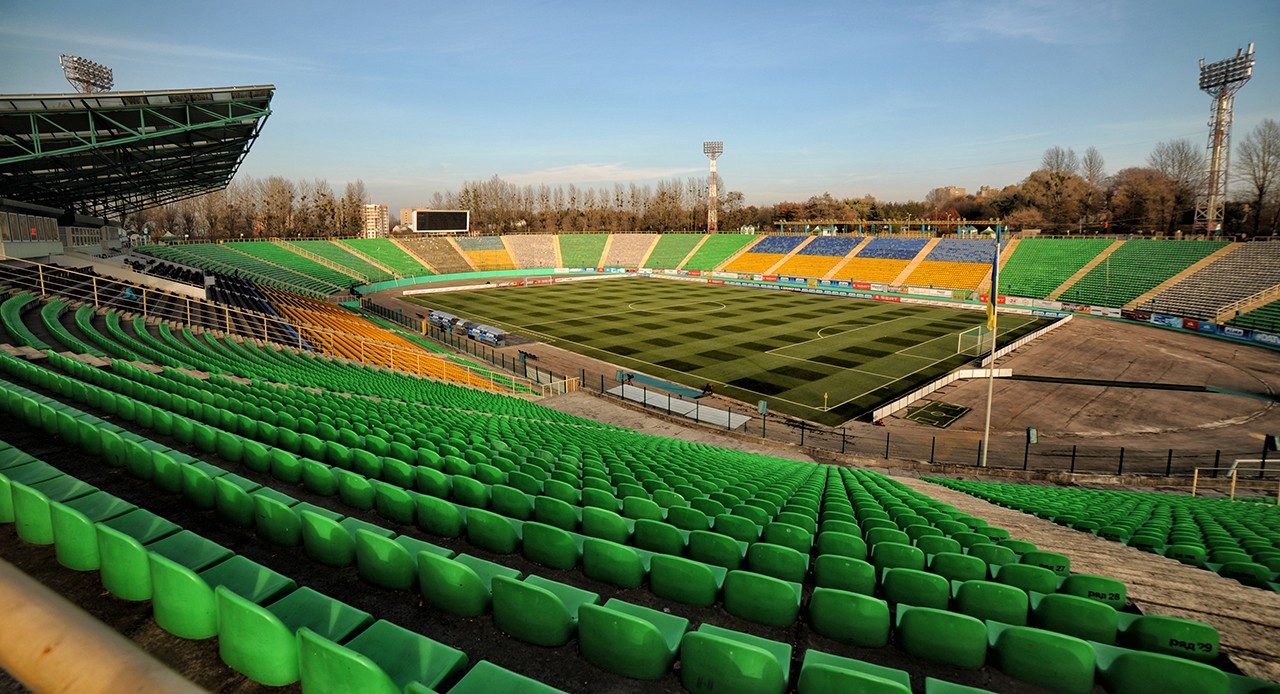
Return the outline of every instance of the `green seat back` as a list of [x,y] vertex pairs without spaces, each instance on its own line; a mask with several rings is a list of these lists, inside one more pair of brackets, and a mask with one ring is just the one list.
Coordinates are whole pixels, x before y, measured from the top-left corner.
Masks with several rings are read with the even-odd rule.
[[724,589],[724,607],[729,613],[747,620],[773,626],[785,627],[794,623],[799,613],[801,593],[801,588],[799,584],[748,571],[737,570],[726,574]]
[[602,668],[630,678],[648,680],[659,679],[670,670],[680,643],[688,626],[688,619],[612,598],[603,606],[592,604],[584,605],[579,611],[579,648],[585,659]]
[[650,590],[660,597],[681,603],[708,607],[713,606],[719,597],[727,572],[725,568],[681,557],[656,553],[650,560]]
[[986,627],[982,621],[970,616],[932,608],[907,605],[898,605],[896,631],[898,645],[909,654],[927,660],[965,669],[979,669],[985,664],[987,650]]
[[523,581],[504,576],[495,576],[492,582],[492,607],[495,625],[503,632],[517,639],[540,646],[557,647],[565,644],[577,631],[580,606],[596,603],[599,598],[597,594],[560,583],[532,576]]
[[887,602],[869,595],[832,588],[816,587],[813,592],[809,606],[809,621],[817,633],[842,642],[870,648],[879,648],[888,644],[890,623],[889,607]]
[[722,692],[733,692],[743,694],[780,694],[785,690],[790,673],[791,645],[717,627],[704,623],[697,631],[686,635],[680,645],[681,681],[684,687],[693,694],[716,694]]
[[576,568],[582,556],[581,535],[576,537],[568,531],[553,525],[530,521],[522,526],[522,555],[531,561],[552,568],[566,570]]
[[868,595],[873,595],[878,584],[875,567],[868,562],[855,558],[830,554],[821,554],[814,560],[814,577],[816,586],[838,589]]
[[982,619],[1020,626],[1027,625],[1029,609],[1029,599],[1027,593],[1015,586],[982,580],[972,580],[961,583],[956,589],[953,609],[957,612]]
[[994,623],[989,625],[988,641],[995,666],[1006,675],[1031,684],[1073,694],[1086,694],[1094,689],[1095,669],[1095,652],[1088,642],[1078,638],[1049,631],[1022,626],[1009,626]]
[[950,601],[950,583],[945,577],[936,574],[919,570],[896,567],[884,570],[883,585],[885,599],[891,604],[915,605],[943,610],[947,609]]

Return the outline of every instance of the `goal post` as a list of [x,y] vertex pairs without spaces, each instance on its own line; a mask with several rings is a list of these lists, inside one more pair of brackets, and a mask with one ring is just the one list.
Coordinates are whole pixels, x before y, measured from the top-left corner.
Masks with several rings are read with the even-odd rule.
[[991,329],[984,324],[966,330],[958,334],[957,354],[975,357],[979,357],[989,348],[991,339]]

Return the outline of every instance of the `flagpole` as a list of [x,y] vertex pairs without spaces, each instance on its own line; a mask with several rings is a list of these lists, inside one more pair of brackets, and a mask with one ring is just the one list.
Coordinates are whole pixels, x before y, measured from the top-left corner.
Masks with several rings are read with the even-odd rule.
[[1001,248],[1001,225],[996,224],[996,240],[992,266],[992,280],[989,294],[988,315],[988,326],[991,336],[991,348],[987,365],[988,373],[988,386],[982,450],[979,463],[979,467],[986,467],[990,443],[990,428],[994,382],[994,354],[996,350],[998,291],[998,281],[999,263]]

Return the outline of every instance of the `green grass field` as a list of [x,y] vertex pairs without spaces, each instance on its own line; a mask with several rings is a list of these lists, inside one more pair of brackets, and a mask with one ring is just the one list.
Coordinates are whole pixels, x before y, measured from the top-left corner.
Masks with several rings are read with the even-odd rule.
[[[739,287],[653,279],[627,278],[447,293],[405,299],[638,371],[694,387],[713,382],[718,393],[752,404],[767,399],[770,408],[831,426],[855,418],[966,363],[970,358],[957,354],[957,333],[986,322],[984,312]],[[1001,317],[999,342],[1003,345],[1035,329],[1044,319],[1007,315]]]

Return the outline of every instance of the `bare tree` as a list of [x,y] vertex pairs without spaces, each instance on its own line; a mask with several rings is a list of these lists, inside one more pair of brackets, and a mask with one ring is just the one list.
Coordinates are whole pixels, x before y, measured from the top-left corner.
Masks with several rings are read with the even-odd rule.
[[1080,167],[1079,160],[1073,149],[1066,149],[1056,146],[1045,151],[1042,157],[1041,170],[1056,174],[1078,175]]
[[1098,188],[1103,187],[1106,178],[1105,167],[1105,162],[1102,155],[1095,147],[1091,146],[1086,151],[1081,161],[1081,173],[1084,179],[1091,185]]
[[1194,207],[1196,196],[1200,193],[1203,186],[1204,156],[1203,150],[1186,139],[1157,143],[1147,160],[1149,167],[1160,172],[1172,182],[1175,193],[1174,214],[1170,217],[1167,229],[1171,231],[1182,216]]
[[[1237,147],[1237,156],[1234,168],[1247,187],[1253,220],[1252,230],[1256,236],[1261,230],[1266,207],[1280,195],[1280,124],[1269,118],[1263,120]],[[1280,205],[1271,217],[1270,230],[1273,234],[1280,219]]]

